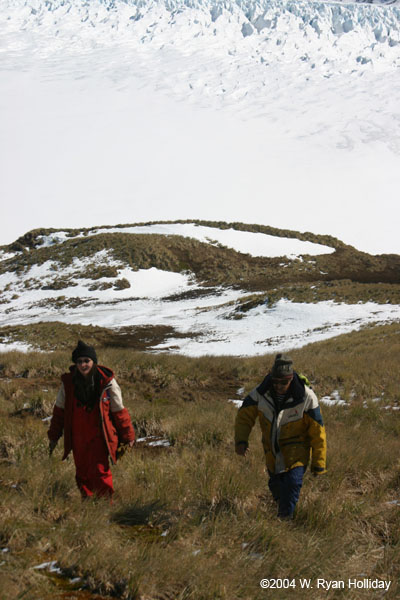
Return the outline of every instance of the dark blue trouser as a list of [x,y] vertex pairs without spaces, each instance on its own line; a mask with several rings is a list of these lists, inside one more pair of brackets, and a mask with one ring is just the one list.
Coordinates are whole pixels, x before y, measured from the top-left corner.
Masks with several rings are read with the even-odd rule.
[[279,474],[273,474],[269,472],[270,477],[269,480],[268,485],[274,499],[278,504],[278,517],[292,517],[299,498],[301,488],[306,467],[300,466]]

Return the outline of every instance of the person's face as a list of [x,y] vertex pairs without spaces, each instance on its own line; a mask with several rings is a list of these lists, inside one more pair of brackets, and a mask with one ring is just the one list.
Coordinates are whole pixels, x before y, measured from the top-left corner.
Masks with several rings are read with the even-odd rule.
[[78,371],[85,377],[89,374],[92,368],[94,363],[93,360],[87,357],[80,357],[77,361],[76,363]]
[[279,394],[286,394],[289,388],[292,381],[292,378],[289,379],[287,378],[283,379],[273,379],[272,383],[275,391]]

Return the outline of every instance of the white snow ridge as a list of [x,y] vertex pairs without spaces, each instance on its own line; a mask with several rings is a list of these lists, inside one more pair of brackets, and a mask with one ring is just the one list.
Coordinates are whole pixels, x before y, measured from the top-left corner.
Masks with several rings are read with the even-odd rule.
[[[296,258],[306,254],[311,255],[327,254],[334,252],[334,248],[315,243],[292,238],[278,237],[262,233],[258,233],[235,230],[231,228],[222,230],[215,227],[202,226],[192,223],[182,224],[178,223],[172,224],[154,223],[150,225],[100,228],[89,231],[86,236],[96,235],[104,233],[145,234],[177,235],[192,238],[205,243],[221,244],[242,253],[247,253],[253,256],[276,257],[284,256],[292,258]],[[60,243],[73,238],[70,236],[66,236],[65,232],[58,232],[43,236],[38,236],[42,246],[49,246]],[[83,237],[81,234],[74,237]]]

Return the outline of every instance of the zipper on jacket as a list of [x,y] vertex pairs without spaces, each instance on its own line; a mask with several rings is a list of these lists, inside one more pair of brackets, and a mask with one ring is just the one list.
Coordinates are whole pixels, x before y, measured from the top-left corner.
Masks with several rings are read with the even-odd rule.
[[277,421],[279,413],[278,414],[274,413],[271,425],[270,443],[272,454],[273,452],[274,458],[280,452],[280,448],[278,440],[278,434]]
[[104,439],[108,452],[112,465],[116,464],[112,456],[105,429],[104,419],[103,412],[103,397],[105,393],[106,389],[107,388],[105,388],[102,393],[100,399],[100,411],[99,409],[102,429]]

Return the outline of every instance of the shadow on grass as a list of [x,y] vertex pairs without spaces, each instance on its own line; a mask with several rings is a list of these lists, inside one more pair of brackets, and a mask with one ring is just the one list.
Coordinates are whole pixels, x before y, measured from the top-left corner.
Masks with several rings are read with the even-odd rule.
[[136,504],[123,508],[112,514],[111,518],[111,522],[124,526],[144,525],[148,523],[152,516],[154,518],[154,513],[158,512],[164,508],[158,500],[157,501],[143,505]]

